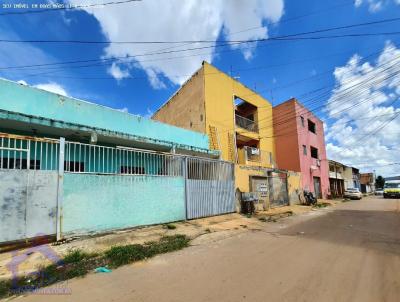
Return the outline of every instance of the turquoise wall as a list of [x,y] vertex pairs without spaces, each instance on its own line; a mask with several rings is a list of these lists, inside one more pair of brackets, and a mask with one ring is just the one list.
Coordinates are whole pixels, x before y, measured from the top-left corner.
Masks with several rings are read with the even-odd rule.
[[208,136],[200,133],[179,128],[127,113],[99,105],[71,98],[65,97],[45,91],[13,82],[0,79],[0,109],[18,113],[76,124],[89,127],[94,127],[152,139],[167,142],[191,146],[196,148],[209,149]]
[[184,179],[180,177],[146,176],[114,176],[83,174],[73,174],[65,173],[64,178],[64,186],[62,216],[62,234],[82,234],[101,231],[177,221],[185,219],[185,206]]

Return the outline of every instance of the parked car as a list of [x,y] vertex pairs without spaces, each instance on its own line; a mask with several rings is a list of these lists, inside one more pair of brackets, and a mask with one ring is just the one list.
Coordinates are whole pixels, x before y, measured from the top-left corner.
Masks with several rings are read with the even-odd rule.
[[388,198],[392,197],[396,198],[400,198],[400,180],[392,180],[390,181],[386,181],[384,187],[384,192],[383,194],[384,198]]
[[355,199],[362,199],[362,193],[358,190],[360,189],[354,188],[349,188],[344,191],[344,198]]
[[377,195],[382,196],[384,192],[384,190],[380,188],[378,189],[376,189],[374,194]]

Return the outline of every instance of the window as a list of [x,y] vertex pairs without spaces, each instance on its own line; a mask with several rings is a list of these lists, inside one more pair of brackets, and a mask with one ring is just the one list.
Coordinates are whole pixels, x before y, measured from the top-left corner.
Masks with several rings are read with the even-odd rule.
[[84,164],[83,162],[73,161],[64,161],[64,170],[68,172],[85,172],[84,168]]
[[308,130],[313,133],[316,133],[316,127],[315,123],[310,120],[308,120]]
[[313,158],[318,159],[318,149],[313,147],[310,147],[310,151],[312,159]]
[[[0,168],[7,169],[27,169],[27,159],[23,159],[17,158],[18,159],[13,158],[9,158],[3,157],[4,158],[0,158]],[[29,164],[29,168],[35,170],[39,170],[40,168],[40,160],[30,160]]]
[[307,149],[306,145],[303,145],[303,154],[306,155],[307,155]]
[[145,174],[145,170],[144,167],[134,166],[121,166],[120,169],[120,173],[123,174],[138,174],[143,175]]
[[305,122],[304,117],[301,116],[300,119],[301,119],[301,123],[302,127],[305,127]]

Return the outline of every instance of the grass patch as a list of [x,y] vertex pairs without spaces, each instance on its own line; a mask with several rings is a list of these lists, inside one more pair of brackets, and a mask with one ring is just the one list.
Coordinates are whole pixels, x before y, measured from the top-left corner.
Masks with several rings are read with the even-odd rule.
[[189,246],[190,240],[186,235],[163,236],[159,241],[154,241],[143,244],[135,244],[123,246],[114,246],[101,254],[87,253],[78,249],[69,251],[64,257],[60,263],[54,264],[39,268],[35,274],[18,278],[16,281],[17,289],[17,293],[12,287],[13,284],[11,280],[6,280],[0,281],[0,298],[4,298],[16,294],[23,294],[36,289],[54,284],[58,282],[63,281],[77,277],[83,277],[91,271],[100,266],[109,266],[115,268],[123,265],[153,257],[156,255],[179,250]]
[[163,237],[158,241],[148,242],[143,245],[136,244],[132,245],[120,246],[116,246],[111,248],[105,252],[105,256],[112,267],[118,267],[122,265],[150,258],[156,255],[174,251],[179,250],[189,245],[189,239],[184,235],[175,235],[173,236],[167,236]]
[[315,208],[324,208],[330,206],[330,204],[328,203],[323,202],[325,203],[318,203],[313,206]]
[[166,229],[173,230],[177,228],[174,224],[173,224],[167,224],[164,226]]
[[64,256],[63,261],[66,264],[77,263],[82,261],[83,260],[93,258],[99,255],[96,253],[87,253],[79,249],[73,249],[75,250],[71,250]]

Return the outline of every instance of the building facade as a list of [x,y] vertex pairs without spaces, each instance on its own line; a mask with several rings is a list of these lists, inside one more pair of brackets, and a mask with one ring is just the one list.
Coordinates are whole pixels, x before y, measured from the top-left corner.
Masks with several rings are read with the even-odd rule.
[[273,134],[272,104],[255,92],[210,64],[203,62],[202,67],[162,106],[154,114],[152,119],[209,135],[210,141],[210,148],[214,150],[220,150],[222,159],[235,163],[235,181],[238,192],[258,192],[264,208],[277,204],[288,203],[287,173],[276,170],[275,155],[275,148]]
[[226,213],[234,211],[234,166],[230,163],[219,160],[219,152],[208,149],[209,141],[206,134],[183,129],[95,104],[59,95],[10,81],[0,80],[0,197],[0,243],[17,241],[40,236],[55,236],[59,238],[69,235],[93,233],[138,226],[156,224]]
[[327,198],[329,194],[329,184],[328,163],[326,154],[323,122],[319,119],[310,111],[298,102],[293,98],[273,108],[273,121],[276,155],[276,161],[279,167],[283,169],[301,172],[301,181],[302,189],[312,192],[319,198]]
[[361,173],[360,176],[360,182],[361,192],[364,193],[373,193],[375,190],[375,177],[374,173]]
[[344,192],[345,188],[344,177],[344,171],[346,168],[346,166],[338,162],[331,160],[328,161],[329,165],[329,176],[330,192],[330,196],[333,198],[338,198],[343,197]]

